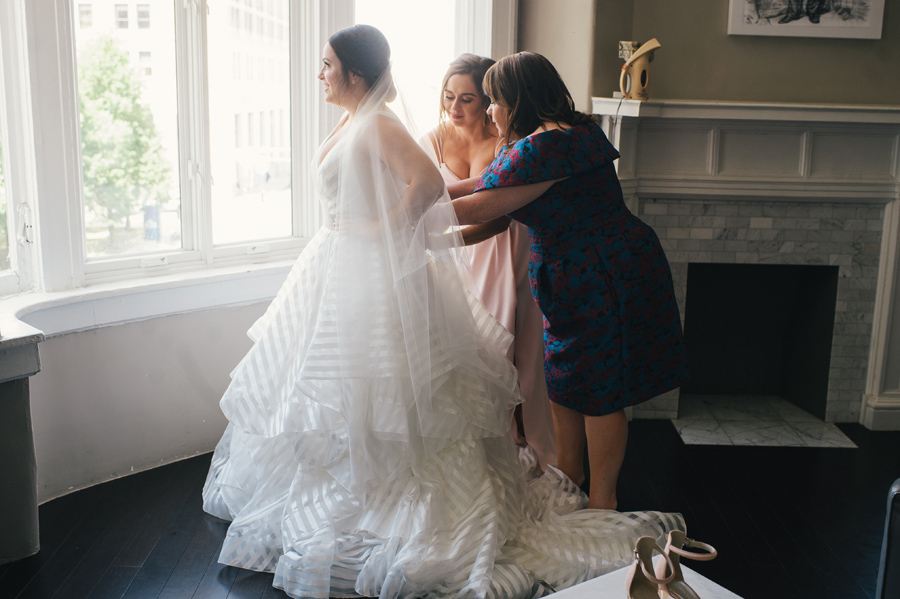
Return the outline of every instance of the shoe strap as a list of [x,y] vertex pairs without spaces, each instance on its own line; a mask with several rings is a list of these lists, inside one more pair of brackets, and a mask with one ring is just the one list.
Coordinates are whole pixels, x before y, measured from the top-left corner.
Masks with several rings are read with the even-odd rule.
[[666,561],[668,565],[667,571],[671,572],[671,575],[662,579],[656,578],[654,574],[648,571],[644,562],[635,549],[634,556],[635,562],[638,562],[644,575],[648,580],[657,585],[666,585],[674,581],[675,576],[674,565],[672,562],[670,557],[657,545],[656,547]]
[[699,561],[708,561],[714,559],[717,555],[716,549],[711,545],[691,539],[685,539],[683,547],[700,548],[708,553],[702,553],[687,551],[671,544],[667,549],[682,557]]

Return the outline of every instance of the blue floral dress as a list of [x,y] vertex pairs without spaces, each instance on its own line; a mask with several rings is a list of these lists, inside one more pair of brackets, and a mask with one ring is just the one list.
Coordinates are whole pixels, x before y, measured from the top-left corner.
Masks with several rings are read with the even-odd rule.
[[552,130],[533,135],[504,148],[477,184],[477,190],[542,182],[565,177],[540,197],[508,215],[528,226],[531,240],[530,278],[533,295],[544,316],[545,374],[551,401],[592,417],[607,414],[644,401],[684,384],[689,377],[678,308],[675,300],[670,269],[655,232],[627,209],[612,162],[620,156],[597,124],[592,122],[563,130]]

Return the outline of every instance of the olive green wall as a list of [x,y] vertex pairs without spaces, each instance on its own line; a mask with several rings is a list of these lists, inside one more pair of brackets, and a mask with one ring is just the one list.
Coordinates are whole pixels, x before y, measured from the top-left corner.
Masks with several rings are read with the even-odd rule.
[[520,0],[518,6],[518,35],[517,50],[537,52],[547,57],[556,68],[569,89],[578,110],[590,112],[592,91],[593,45],[595,23],[594,8],[597,0]]
[[622,60],[617,57],[617,40],[624,39],[643,41],[656,37],[661,44],[650,69],[650,99],[672,99],[804,103],[900,105],[900,4],[891,0],[885,2],[882,38],[878,40],[744,36],[727,36],[728,0],[596,0],[596,30],[592,95],[608,97],[617,89]]

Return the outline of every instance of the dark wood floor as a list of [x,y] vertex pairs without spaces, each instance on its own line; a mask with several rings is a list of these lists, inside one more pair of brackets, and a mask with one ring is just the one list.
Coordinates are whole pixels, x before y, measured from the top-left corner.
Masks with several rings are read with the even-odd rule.
[[[866,598],[874,595],[888,488],[900,475],[900,433],[875,433],[856,425],[839,425],[860,449],[842,449],[684,446],[669,421],[632,421],[629,446],[620,481],[620,509],[629,510],[651,509],[683,512],[690,536],[714,544],[721,554],[715,561],[688,565],[745,598]],[[215,561],[227,524],[202,513],[200,492],[209,462],[207,455],[137,474],[53,500],[40,507],[41,550],[37,555],[0,567],[0,597],[45,599],[82,598],[269,598],[286,596],[271,587],[272,576],[223,567]]]

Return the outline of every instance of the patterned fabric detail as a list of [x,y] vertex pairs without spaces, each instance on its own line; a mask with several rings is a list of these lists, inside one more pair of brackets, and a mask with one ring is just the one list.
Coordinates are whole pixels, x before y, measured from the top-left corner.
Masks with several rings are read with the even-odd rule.
[[529,269],[532,292],[544,316],[545,370],[550,399],[587,415],[603,415],[647,400],[684,383],[688,377],[681,327],[669,266],[655,232],[627,210],[612,161],[619,156],[597,124],[590,122],[567,130],[551,130],[522,140],[503,150],[479,182],[478,189],[530,184],[565,177],[537,199],[509,215],[529,227],[532,253]]

